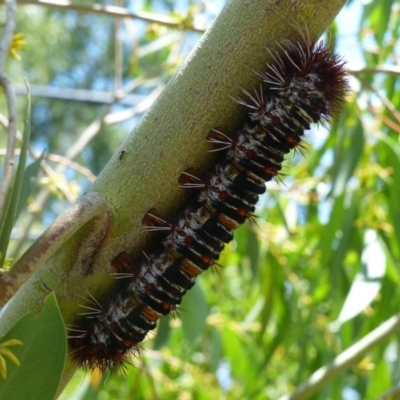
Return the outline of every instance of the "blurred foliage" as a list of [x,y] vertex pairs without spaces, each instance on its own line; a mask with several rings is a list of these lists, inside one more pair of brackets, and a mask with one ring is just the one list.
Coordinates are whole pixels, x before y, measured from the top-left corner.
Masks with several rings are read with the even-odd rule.
[[[169,317],[162,320],[156,333],[144,343],[141,357],[132,361],[124,376],[77,373],[64,392],[62,399],[250,399],[273,399],[294,389],[314,372],[398,311],[400,275],[400,125],[398,75],[372,71],[356,73],[351,80],[353,90],[341,115],[328,129],[322,127],[309,133],[303,158],[300,154],[288,158],[283,182],[268,184],[268,192],[260,201],[256,221],[239,229],[233,242],[227,246],[220,260],[222,267],[204,275],[186,297],[177,318]],[[18,84],[26,76],[30,84],[56,88],[61,94],[64,88],[114,92],[133,80],[137,82],[130,104],[113,104],[109,111],[115,113],[135,107],[160,84],[165,83],[200,37],[198,33],[183,29],[192,19],[209,24],[218,12],[218,2],[143,0],[125,4],[130,10],[183,16],[179,29],[144,20],[116,21],[109,17],[20,5],[16,30],[25,38],[21,61],[8,60],[8,75]],[[349,61],[348,68],[397,65],[399,54],[400,9],[397,2],[373,0],[365,3],[351,1],[329,31],[328,40]],[[98,101],[78,101],[73,92],[68,99],[33,95],[32,116],[32,148],[39,153],[65,155],[89,125],[101,115],[106,105]],[[374,399],[400,380],[399,340],[394,336],[390,341],[370,352],[358,363],[323,388],[313,399]],[[63,190],[52,190],[45,203],[35,204],[40,194],[49,189],[43,182],[44,172],[38,170],[31,180],[28,212],[21,214],[11,242],[11,256],[15,257],[69,204]],[[104,123],[96,135],[72,158],[96,175],[139,119],[139,114],[114,125]],[[81,195],[90,184],[89,177],[71,166],[61,169],[63,186],[79,185]],[[354,29],[348,32],[349,20]]]

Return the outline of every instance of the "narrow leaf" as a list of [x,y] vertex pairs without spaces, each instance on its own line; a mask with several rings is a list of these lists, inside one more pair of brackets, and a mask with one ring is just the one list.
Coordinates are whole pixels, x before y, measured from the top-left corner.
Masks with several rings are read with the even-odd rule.
[[30,96],[28,92],[27,101],[27,105],[22,145],[16,175],[14,176],[10,191],[8,194],[4,211],[5,211],[0,220],[0,267],[3,266],[8,246],[9,240],[16,216],[17,207],[22,188],[25,167],[30,134]]

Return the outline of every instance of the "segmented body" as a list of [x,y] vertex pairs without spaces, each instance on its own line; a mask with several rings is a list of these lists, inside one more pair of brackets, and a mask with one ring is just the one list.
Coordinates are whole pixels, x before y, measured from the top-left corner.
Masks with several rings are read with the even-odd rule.
[[206,139],[221,152],[221,159],[206,179],[201,179],[192,171],[183,173],[180,179],[181,186],[196,191],[192,202],[171,224],[164,221],[153,210],[146,215],[144,223],[149,230],[164,230],[165,234],[153,251],[141,260],[130,262],[124,252],[112,263],[123,282],[103,301],[99,302],[96,311],[77,322],[71,334],[69,342],[75,361],[82,366],[116,369],[121,366],[130,354],[137,351],[137,346],[156,325],[158,319],[176,309],[185,293],[194,285],[196,277],[215,264],[225,244],[232,240],[235,229],[252,216],[259,197],[265,190],[265,183],[278,176],[286,154],[302,145],[304,133],[312,123],[327,122],[336,114],[344,100],[347,89],[346,75],[343,61],[331,53],[324,43],[300,43],[286,45],[261,76],[260,86],[251,93],[245,92],[247,98],[237,101],[248,109],[247,118],[231,137],[219,130],[213,130]]

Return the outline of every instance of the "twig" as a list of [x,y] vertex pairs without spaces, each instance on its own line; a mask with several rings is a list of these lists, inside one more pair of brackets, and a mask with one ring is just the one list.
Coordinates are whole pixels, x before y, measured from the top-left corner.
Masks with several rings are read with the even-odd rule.
[[353,75],[357,76],[363,74],[369,74],[386,73],[384,74],[399,76],[400,74],[400,68],[399,66],[395,66],[377,65],[379,66],[364,68],[357,68],[349,69],[348,72]]
[[64,166],[75,170],[79,173],[84,176],[92,182],[96,179],[96,177],[90,170],[75,162],[60,155],[54,154],[46,154],[44,159],[48,159],[50,161],[55,162]]
[[369,111],[373,114],[377,121],[380,120],[391,129],[400,134],[400,125],[398,124],[397,124],[388,117],[374,107],[371,103],[372,102],[368,102],[367,105]]
[[[44,97],[52,99],[64,100],[82,102],[89,102],[103,105],[108,104],[114,101],[115,97],[113,93],[106,91],[101,91],[78,89],[45,86],[43,85],[30,85],[30,92],[33,97]],[[121,98],[120,103],[123,105],[132,106],[136,105],[139,101],[143,101],[146,97],[146,95],[135,94],[131,94]],[[26,91],[24,86],[22,85],[15,84],[15,90],[18,95],[25,95]],[[133,85],[137,80],[141,85],[146,80],[138,78],[133,81]]]
[[303,400],[308,398],[326,384],[337,376],[346,369],[360,360],[366,352],[379,345],[389,338],[389,336],[400,330],[400,313],[389,319],[345,351],[335,358],[333,362],[319,369],[311,375],[309,379],[299,386],[295,391],[290,394],[282,396],[279,400]]
[[14,164],[14,152],[16,140],[17,122],[17,109],[15,92],[9,80],[6,76],[4,72],[5,61],[11,44],[15,26],[15,20],[16,4],[15,0],[6,0],[6,19],[3,38],[0,43],[0,84],[4,89],[5,95],[7,100],[8,118],[9,122],[8,129],[7,153],[5,159],[4,170],[1,187],[0,188],[0,215],[2,215],[8,191],[11,184],[12,173]]
[[73,4],[67,0],[52,1],[46,0],[21,0],[19,4],[32,4],[67,10],[71,10],[83,13],[88,13],[105,15],[111,17],[124,18],[139,19],[151,23],[157,23],[180,29],[184,28],[185,29],[200,32],[205,32],[205,27],[200,25],[186,26],[183,23],[181,19],[145,12],[131,13],[126,8],[114,6],[101,6],[99,3],[92,6],[85,6],[77,4]]
[[[96,179],[96,176],[88,169],[79,164],[60,155],[56,154],[45,154],[44,159],[60,164],[68,168],[73,169],[79,173],[84,176],[92,182]],[[40,157],[40,153],[30,151],[29,153],[32,157],[36,159]],[[6,153],[5,149],[0,149],[0,156],[4,156]],[[20,149],[15,149],[15,155],[20,155]],[[47,167],[49,166],[45,164],[43,169],[47,171],[46,172],[48,175]]]
[[362,84],[377,95],[381,100],[384,105],[386,106],[393,116],[397,121],[400,125],[400,113],[397,109],[395,105],[379,90],[374,88],[370,83],[363,79],[358,77]]

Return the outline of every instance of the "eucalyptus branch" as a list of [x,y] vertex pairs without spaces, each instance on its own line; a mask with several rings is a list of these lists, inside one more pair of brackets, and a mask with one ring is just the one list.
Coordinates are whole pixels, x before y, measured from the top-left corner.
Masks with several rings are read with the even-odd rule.
[[105,15],[111,17],[137,19],[152,23],[157,23],[179,29],[185,29],[204,33],[205,27],[193,24],[188,24],[185,19],[161,15],[145,12],[131,13],[126,8],[115,6],[104,6],[97,4],[90,6],[74,4],[67,0],[49,1],[51,0],[21,0],[19,4],[31,4],[66,10],[71,10],[83,13],[87,13]]
[[283,396],[278,400],[303,400],[308,398],[315,393],[327,383],[336,377],[346,369],[355,364],[363,357],[365,353],[385,342],[390,336],[400,331],[400,314],[397,314],[386,321],[359,341],[343,352],[327,365],[319,369],[311,375],[309,379],[299,386],[295,391],[288,395]]
[[394,66],[378,65],[374,67],[361,68],[355,69],[356,68],[350,69],[348,71],[349,73],[355,76],[357,76],[365,74],[372,74],[383,73],[389,75],[399,76],[400,74],[400,67],[398,66]]

